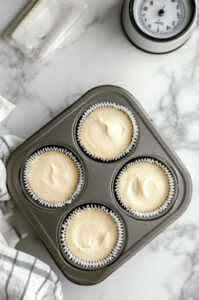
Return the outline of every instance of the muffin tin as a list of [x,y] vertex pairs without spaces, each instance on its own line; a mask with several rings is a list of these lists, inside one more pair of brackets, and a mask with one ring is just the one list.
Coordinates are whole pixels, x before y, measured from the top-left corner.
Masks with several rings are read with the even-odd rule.
[[[115,86],[101,86],[91,90],[84,95],[76,102],[65,110],[17,148],[10,157],[7,168],[8,173],[7,182],[9,191],[12,197],[23,212],[67,278],[74,282],[79,284],[90,285],[98,283],[108,276],[132,256],[153,238],[181,215],[188,205],[191,198],[191,180],[187,171],[182,163],[174,152],[161,137],[154,125],[142,108],[130,93],[123,89]],[[125,240],[120,252],[116,259],[105,265],[98,268],[89,269],[70,262],[67,258],[61,246],[61,236],[64,222],[70,214],[79,207],[85,207],[85,205],[96,205],[110,209],[114,213],[119,216],[124,227],[124,234]],[[116,161],[110,162],[101,162],[91,158],[81,149],[76,136],[78,123],[85,111],[91,106],[100,102],[110,102],[124,106],[132,112],[137,122],[139,130],[139,135],[136,145],[124,156]],[[44,147],[54,147],[52,146],[63,147],[75,155],[82,166],[83,179],[83,186],[81,190],[71,203],[69,203],[62,207],[51,208],[43,206],[33,199],[24,186],[23,177],[23,169],[28,158],[40,149]],[[172,172],[175,183],[175,194],[171,204],[166,210],[156,216],[146,219],[139,218],[133,215],[122,207],[117,199],[114,189],[115,181],[120,170],[127,164],[136,159],[141,159],[147,157],[160,161]]]

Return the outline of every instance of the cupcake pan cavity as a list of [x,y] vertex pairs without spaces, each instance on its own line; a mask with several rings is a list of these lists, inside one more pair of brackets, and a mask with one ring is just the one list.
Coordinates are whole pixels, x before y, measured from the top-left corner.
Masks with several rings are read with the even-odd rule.
[[[171,207],[175,200],[176,189],[177,187],[177,182],[174,175],[170,169],[162,162],[160,160],[148,157],[141,157],[133,160],[124,165],[117,175],[115,180],[114,183],[114,191],[117,199],[121,206],[129,213],[136,218],[138,218],[142,220],[147,220],[156,218],[167,212],[170,207]],[[141,163],[145,163],[154,164],[161,168],[164,172],[167,178],[168,182],[169,190],[168,195],[165,199],[165,200],[160,206],[153,210],[147,211],[141,211],[135,210],[126,205],[122,200],[119,192],[119,188],[118,188],[121,176],[124,174],[127,169],[132,166]]]
[[[97,161],[106,162],[116,161],[127,155],[136,145],[138,139],[139,133],[139,131],[136,119],[132,112],[126,107],[122,105],[118,104],[114,102],[107,102],[102,102],[96,103],[87,108],[86,110],[82,115],[78,123],[76,136],[79,144],[83,151],[89,156],[93,159]],[[83,143],[81,139],[81,129],[84,122],[90,114],[92,114],[95,110],[100,108],[113,108],[118,110],[122,112],[126,115],[127,115],[131,123],[133,131],[133,134],[129,146],[120,154],[111,159],[106,158],[106,159],[95,155],[91,153],[85,148]]]
[[[23,167],[21,171],[22,172],[23,182],[25,189],[29,196],[35,201],[41,205],[45,206],[46,207],[52,207],[56,208],[64,206],[71,203],[71,202],[75,200],[80,193],[84,182],[83,177],[83,172],[81,164],[74,154],[70,151],[64,147],[51,146],[47,146],[39,149],[29,156],[25,162]],[[79,178],[77,186],[75,190],[68,199],[65,200],[61,202],[52,202],[46,201],[38,196],[32,189],[29,182],[28,176],[31,165],[34,160],[43,154],[49,152],[53,152],[51,151],[55,151],[59,153],[62,153],[71,158],[77,168],[77,170],[79,174]]]
[[[16,204],[20,207],[31,224],[61,269],[68,279],[79,284],[89,285],[98,283],[107,277],[133,255],[182,214],[188,205],[191,197],[191,179],[186,169],[183,164],[175,153],[161,137],[158,131],[153,124],[142,108],[130,93],[121,88],[113,86],[103,86],[92,89],[81,97],[81,98],[42,128],[14,151],[9,160],[7,168],[8,173],[7,182],[9,191]],[[91,205],[94,203],[106,207],[117,215],[121,220],[124,225],[124,243],[123,248],[116,258],[112,260],[109,264],[88,270],[83,267],[69,262],[66,258],[62,250],[61,241],[61,229],[66,217],[74,210],[81,206]],[[61,207],[55,208],[42,206],[31,198],[24,186],[23,173],[23,168],[25,163],[31,155],[40,149],[55,146],[69,150],[75,156],[82,166],[82,174],[83,184],[80,192],[71,203]],[[102,102],[105,103],[110,102],[127,108],[135,117],[139,130],[139,138],[137,137],[135,145],[127,154],[116,161],[104,163],[91,158],[83,151],[78,142],[76,134],[79,122],[83,114],[92,106]],[[170,171],[174,180],[175,191],[172,195],[172,200],[166,209],[159,214],[143,220],[127,211],[120,204],[114,192],[115,184],[115,179],[124,166],[132,161],[143,157],[147,157],[163,163],[164,166]]]
[[[66,216],[62,225],[61,226],[60,236],[61,242],[61,247],[62,251],[68,260],[68,261],[73,263],[74,265],[79,266],[82,268],[91,270],[103,267],[113,262],[119,255],[124,245],[125,239],[125,234],[124,227],[123,223],[118,214],[117,214],[111,209],[103,205],[95,204],[89,204],[81,206],[80,206],[75,209]],[[109,216],[110,216],[117,226],[117,239],[116,243],[114,247],[110,253],[106,258],[95,261],[87,261],[79,258],[75,256],[69,248],[65,240],[65,237],[67,229],[69,223],[77,214],[87,210],[92,209],[104,212],[105,213]]]

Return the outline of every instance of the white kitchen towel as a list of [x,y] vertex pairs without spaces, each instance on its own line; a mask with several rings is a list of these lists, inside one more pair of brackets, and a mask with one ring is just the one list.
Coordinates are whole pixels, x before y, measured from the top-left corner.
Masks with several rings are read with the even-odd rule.
[[5,300],[59,300],[63,299],[60,281],[58,279],[54,272],[50,268],[49,266],[34,257],[17,250],[10,248],[4,244],[0,244],[0,299]]
[[0,300],[63,300],[62,288],[59,280],[55,274],[48,265],[34,257],[10,247],[17,243],[21,235],[13,228],[8,224],[7,219],[12,212],[12,205],[8,191],[6,185],[6,164],[10,153],[23,141],[13,136],[2,136],[0,139],[0,233]]
[[15,105],[4,98],[0,95],[0,122],[4,120],[10,113],[15,107]]

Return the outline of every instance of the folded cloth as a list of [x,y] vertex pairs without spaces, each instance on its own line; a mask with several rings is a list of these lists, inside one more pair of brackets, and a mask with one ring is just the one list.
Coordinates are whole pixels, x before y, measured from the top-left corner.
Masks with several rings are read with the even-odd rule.
[[63,299],[60,281],[58,280],[56,275],[50,268],[49,266],[34,257],[6,246],[4,240],[4,244],[0,244],[0,299],[17,300],[21,299],[28,300],[44,300],[42,299],[51,300],[59,300]]
[[6,181],[6,164],[9,157],[12,151],[18,146],[22,143],[22,140],[14,136],[8,135],[6,136],[0,136],[0,201],[6,201],[10,200],[10,197],[7,190]]
[[6,164],[10,154],[22,141],[14,136],[1,136],[0,139],[0,233],[0,300],[17,300],[21,299],[26,300],[63,300],[62,288],[59,280],[49,266],[36,258],[27,254],[9,247],[11,245],[15,245],[19,240],[20,234],[15,229],[11,227],[7,221],[7,217],[11,215],[13,206],[10,200],[10,197],[6,185]]
[[15,105],[4,98],[0,95],[0,122],[4,120],[10,113],[15,107]]

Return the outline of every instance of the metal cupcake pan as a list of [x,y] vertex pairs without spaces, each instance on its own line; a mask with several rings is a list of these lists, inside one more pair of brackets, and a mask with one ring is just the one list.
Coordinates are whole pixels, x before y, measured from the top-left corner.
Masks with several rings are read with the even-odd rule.
[[[189,204],[191,197],[191,179],[186,169],[183,164],[175,153],[162,138],[150,119],[139,104],[131,94],[124,89],[114,86],[100,86],[89,91],[85,94],[76,102],[65,110],[32,136],[13,152],[9,160],[7,168],[8,172],[7,182],[9,191],[13,199],[21,209],[67,278],[76,283],[86,285],[90,285],[98,283],[107,277],[183,213]],[[108,264],[99,268],[88,269],[79,267],[75,264],[70,262],[66,257],[61,246],[61,227],[67,217],[74,209],[87,205],[98,204],[107,207],[118,215],[124,225],[124,231],[125,241],[118,256]],[[83,186],[80,192],[71,204],[67,204],[63,207],[53,208],[42,206],[33,199],[24,186],[23,179],[23,168],[26,161],[35,152],[43,147],[50,147],[52,146],[63,147],[72,152],[81,164],[83,173]],[[91,158],[83,151],[78,142],[76,135],[78,123],[84,112],[91,106],[102,102],[110,102],[124,106],[132,112],[136,119],[139,129],[139,136],[136,145],[132,148],[130,152],[117,161],[109,162],[101,162]],[[122,207],[117,199],[114,189],[115,180],[119,172],[125,165],[133,160],[143,158],[148,157],[159,160],[171,171],[175,182],[175,194],[171,204],[163,212],[152,218],[146,220],[134,216]]]

